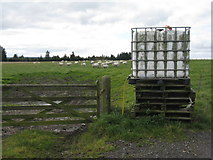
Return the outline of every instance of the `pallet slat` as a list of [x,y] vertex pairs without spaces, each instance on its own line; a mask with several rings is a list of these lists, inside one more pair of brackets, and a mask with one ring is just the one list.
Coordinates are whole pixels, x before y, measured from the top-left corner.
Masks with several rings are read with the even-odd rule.
[[146,79],[136,80],[135,86],[136,98],[136,104],[134,109],[134,115],[138,116],[143,115],[150,115],[163,113],[167,119],[176,120],[191,120],[192,109],[186,111],[186,107],[190,104],[190,96],[193,101],[195,100],[195,94],[191,88],[190,80],[189,78],[187,79]]
[[191,117],[165,117],[166,119],[173,120],[191,120]]
[[163,105],[164,103],[164,105],[168,106],[173,105],[186,105],[189,103],[187,102],[182,102],[174,103],[170,102],[172,103],[167,102],[166,105],[165,102],[148,102],[150,103],[146,102],[142,102],[140,103],[136,103],[135,106],[139,106],[148,105]]
[[189,93],[192,91],[186,90],[146,90],[140,89],[142,90],[136,90],[136,93],[148,93],[146,92],[150,93],[148,92],[153,93],[168,93],[172,92],[177,93],[182,93],[187,92],[185,93]]
[[149,87],[156,86],[160,86],[158,87],[162,86],[175,87],[187,87],[188,86],[189,88],[190,85],[176,84],[165,84],[167,85],[161,84],[136,84],[136,87],[145,86],[151,86]]
[[146,112],[161,113],[187,113],[188,114],[189,113],[190,115],[191,111],[183,110],[164,110],[150,109],[143,109],[135,108],[135,112]]
[[187,97],[144,97],[146,96],[140,97],[138,96],[135,98],[140,99],[151,99],[149,100],[155,99],[159,99],[172,100],[189,100],[189,98]]

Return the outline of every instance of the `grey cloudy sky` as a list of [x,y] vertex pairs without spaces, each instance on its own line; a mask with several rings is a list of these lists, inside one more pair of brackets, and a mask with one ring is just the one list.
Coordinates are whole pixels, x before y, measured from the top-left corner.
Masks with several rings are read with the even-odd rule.
[[84,0],[74,1],[70,0],[56,1],[47,1],[37,0],[29,2],[25,0],[2,0],[0,3],[0,22],[1,26],[0,39],[0,45],[6,49],[9,57],[15,54],[27,56],[45,56],[46,49],[50,51],[51,56],[56,55],[62,56],[65,54],[69,55],[73,51],[78,55],[85,57],[95,55],[115,55],[121,52],[130,52],[131,38],[131,28],[135,27],[158,26],[163,26],[167,25],[174,26],[191,26],[191,58],[211,58],[211,0],[180,0],[176,1],[172,0],[122,0],[124,1],[112,0],[106,1]]

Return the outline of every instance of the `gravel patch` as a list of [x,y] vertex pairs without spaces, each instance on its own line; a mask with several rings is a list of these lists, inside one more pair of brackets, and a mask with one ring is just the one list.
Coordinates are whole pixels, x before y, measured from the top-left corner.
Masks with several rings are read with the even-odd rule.
[[12,127],[14,126],[7,127],[3,127],[2,130],[2,136],[3,140],[4,138],[9,136],[20,132],[24,130],[38,130],[51,131],[57,133],[62,133],[66,135],[70,135],[74,134],[78,132],[84,131],[87,127],[85,123],[80,123],[82,124],[73,124],[59,125],[55,125],[41,126],[37,126],[19,127]]
[[132,143],[121,140],[116,141],[111,143],[116,146],[116,150],[105,153],[103,155],[104,158],[208,158],[208,159],[212,158],[211,141],[211,131],[206,131],[204,132],[193,133],[191,132],[187,132],[187,139],[183,141],[173,142],[168,142],[152,139],[146,144],[140,147],[137,143]]

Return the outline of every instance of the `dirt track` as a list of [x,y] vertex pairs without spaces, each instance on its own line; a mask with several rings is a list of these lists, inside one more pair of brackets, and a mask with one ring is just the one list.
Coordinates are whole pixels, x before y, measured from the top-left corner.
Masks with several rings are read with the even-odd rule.
[[[203,158],[212,159],[211,142],[211,131],[206,131],[194,133],[195,132],[188,131],[186,140],[182,141],[172,142],[167,142],[154,139],[150,139],[147,144],[139,147],[139,143],[133,143],[121,140],[115,141],[116,142],[109,142],[117,148],[113,151],[107,152],[102,154],[102,158],[140,158],[138,159],[145,158]],[[72,139],[74,135],[85,131],[85,125],[76,125],[66,126],[62,125],[60,126],[52,126],[51,128],[47,127],[31,127],[27,128],[23,127],[17,128],[19,127],[7,127],[3,128],[3,136],[8,137],[7,136],[15,133],[20,131],[24,129],[37,129],[48,130],[65,135],[70,135],[65,137],[65,144],[62,146],[69,146]],[[68,152],[69,148],[65,149],[64,147],[60,147],[55,158],[73,158],[68,154],[63,154]]]
[[187,135],[188,136],[187,140],[176,142],[163,142],[158,140],[154,140],[154,139],[150,140],[149,144],[140,147],[135,143],[129,143],[121,140],[113,142],[112,144],[116,146],[117,149],[113,151],[105,153],[102,157],[109,158],[205,158],[212,159],[211,142],[211,132],[209,131],[204,131],[206,132],[202,132],[196,133],[188,132]]

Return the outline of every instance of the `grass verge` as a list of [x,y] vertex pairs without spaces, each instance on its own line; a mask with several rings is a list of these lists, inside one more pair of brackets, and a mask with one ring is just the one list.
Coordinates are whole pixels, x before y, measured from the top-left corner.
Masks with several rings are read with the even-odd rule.
[[53,133],[44,131],[34,130],[26,130],[24,131],[19,133],[11,136],[7,138],[3,141],[3,158],[48,158],[53,156],[57,148],[55,148],[56,144],[58,144],[59,140],[59,136]]
[[72,145],[70,151],[72,157],[79,158],[99,158],[103,156],[102,153],[109,151],[115,148],[112,142],[118,140],[122,140],[134,142],[138,143],[140,146],[145,144],[150,143],[149,139],[159,139],[167,141],[183,140],[185,138],[184,129],[181,124],[181,122],[171,122],[164,120],[162,116],[145,117],[141,117],[136,119],[133,119],[127,116],[122,116],[121,114],[113,113],[108,115],[104,115],[96,122],[91,124],[87,132],[76,139]]

